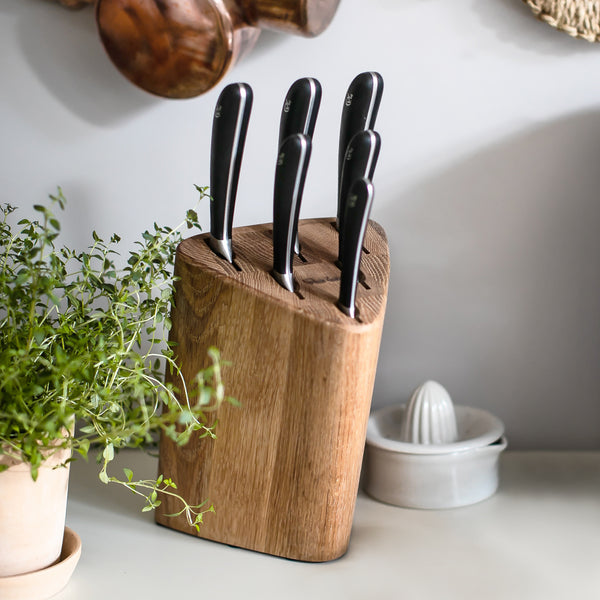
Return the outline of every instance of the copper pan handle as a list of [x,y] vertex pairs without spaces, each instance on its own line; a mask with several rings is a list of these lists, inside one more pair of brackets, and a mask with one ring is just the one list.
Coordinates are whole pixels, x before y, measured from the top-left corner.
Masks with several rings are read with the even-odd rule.
[[327,28],[334,16],[340,0],[240,0],[243,7],[244,13],[250,22],[257,24],[261,27],[278,30],[309,37],[313,37],[320,34]]

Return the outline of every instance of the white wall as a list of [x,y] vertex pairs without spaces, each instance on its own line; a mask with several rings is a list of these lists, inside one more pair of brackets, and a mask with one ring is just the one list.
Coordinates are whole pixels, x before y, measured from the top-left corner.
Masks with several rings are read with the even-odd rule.
[[[375,218],[387,229],[392,255],[391,286],[373,405],[405,401],[414,387],[430,377],[447,386],[456,403],[484,407],[504,419],[512,448],[600,448],[600,197],[600,48],[557,32],[536,20],[519,0],[343,0],[330,29],[313,41],[265,31],[254,51],[222,82],[246,81],[254,87],[255,100],[238,195],[236,225],[270,221],[276,139],[282,100],[290,84],[300,76],[313,75],[323,84],[323,98],[301,217],[333,216],[335,208],[338,127],[345,89],[355,74],[367,69],[382,72],[386,87],[378,122],[383,144],[376,180]],[[185,101],[161,100],[136,89],[119,74],[102,52],[91,9],[71,12],[46,0],[2,0],[0,7],[0,181],[3,200],[28,208],[61,185],[70,200],[64,228],[67,243],[84,244],[92,227],[105,235],[117,231],[129,241],[154,221],[175,224],[196,199],[193,183],[208,184],[210,133],[214,104],[221,87],[201,97]],[[208,225],[207,205],[202,208],[203,222]]]

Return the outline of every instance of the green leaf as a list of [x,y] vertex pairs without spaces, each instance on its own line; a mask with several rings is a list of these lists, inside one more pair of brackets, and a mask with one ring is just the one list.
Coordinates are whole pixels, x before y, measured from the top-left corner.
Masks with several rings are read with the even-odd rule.
[[233,397],[228,396],[226,399],[226,401],[230,404],[235,407],[241,407],[242,405],[241,401]]
[[[43,451],[76,423],[74,439],[68,438],[75,454],[87,458],[91,445],[99,445],[102,450],[94,454],[100,467],[98,476],[101,482],[121,485],[139,495],[151,491],[146,498],[148,511],[160,504],[158,488],[177,498],[192,522],[200,509],[176,495],[176,483],[161,477],[134,483],[132,470],[125,468],[121,479],[109,476],[106,469],[118,449],[153,444],[159,431],[182,446],[194,435],[215,437],[211,428],[205,426],[204,403],[212,408],[225,399],[217,352],[209,369],[189,374],[188,386],[194,390],[191,398],[171,382],[180,382],[181,372],[175,360],[176,346],[168,337],[174,278],[173,267],[176,248],[185,225],[199,227],[197,211],[191,208],[178,228],[156,224],[133,242],[134,250],[118,261],[120,236],[113,234],[106,242],[93,230],[86,250],[71,249],[60,243],[61,221],[51,212],[67,202],[60,187],[47,204],[36,204],[37,219],[21,219],[14,229],[7,215],[15,209],[4,203],[0,208],[0,247],[4,253],[0,275],[0,379],[2,383],[0,441],[8,441],[30,466],[32,478],[37,478]],[[209,198],[207,187],[195,186],[201,198]],[[161,381],[165,372],[170,382]]]
[[87,459],[90,445],[90,443],[89,439],[85,438],[81,438],[78,442],[79,444],[77,448],[77,450],[79,453],[83,458]]
[[114,459],[114,447],[112,443],[108,443],[110,444],[107,444],[103,451],[103,457],[107,463]]

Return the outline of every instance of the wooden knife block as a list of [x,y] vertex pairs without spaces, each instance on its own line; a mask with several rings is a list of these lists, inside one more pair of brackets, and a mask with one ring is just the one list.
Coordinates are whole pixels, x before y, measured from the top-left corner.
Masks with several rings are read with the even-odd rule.
[[232,545],[293,559],[316,562],[334,559],[345,553],[349,542],[386,303],[389,272],[389,254],[384,230],[371,220],[365,236],[357,301],[358,320],[350,319],[335,306],[339,292],[340,271],[336,266],[338,235],[331,218],[299,221],[302,259],[294,258],[295,294],[283,289],[269,274],[272,264],[272,225],[236,228],[233,233],[234,265],[216,256],[208,247],[206,234],[179,243],[174,270],[178,276],[172,320],[171,339],[177,343],[176,353],[187,382],[201,368],[209,364],[207,348],[215,345],[229,365],[222,370],[226,391],[241,402],[241,407],[224,404],[217,410],[217,439],[194,439],[181,448],[163,436],[160,451],[159,471],[177,482],[179,493],[193,503],[209,498],[217,513],[206,515],[198,533],[181,517],[167,517],[181,507],[166,496],[156,516],[157,523],[191,534]]

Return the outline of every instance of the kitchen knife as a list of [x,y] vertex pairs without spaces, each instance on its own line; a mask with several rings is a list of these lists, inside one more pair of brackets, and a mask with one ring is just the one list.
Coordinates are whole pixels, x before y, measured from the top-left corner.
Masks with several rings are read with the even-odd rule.
[[225,87],[220,95],[214,112],[211,144],[210,173],[210,187],[211,195],[210,212],[211,222],[209,244],[213,251],[230,262],[233,262],[232,237],[232,225],[239,175],[247,129],[252,106],[253,96],[251,87],[244,83],[234,83]]
[[277,161],[274,190],[273,231],[273,248],[274,256],[272,276],[286,289],[293,293],[293,248],[297,233],[298,221],[301,201],[311,149],[311,139],[305,135],[297,133],[288,137],[281,145]]
[[301,133],[312,139],[321,100],[322,90],[320,82],[313,78],[307,77],[295,81],[289,89],[284,101],[281,115],[279,133],[279,146],[291,135],[295,133]]
[[[355,134],[348,145],[342,170],[340,184],[340,197],[342,206],[344,205],[344,201],[348,196],[348,192],[351,186],[356,180],[364,178],[372,182],[381,146],[381,140],[380,136],[377,132],[370,130],[364,130]],[[342,210],[338,224],[339,234],[339,245],[338,260],[341,265],[342,261],[342,251],[344,224],[344,213]]]
[[[289,89],[284,102],[280,119],[279,138],[279,147],[286,138],[295,133],[301,133],[312,139],[321,100],[322,92],[321,84],[314,78],[307,77],[296,80]],[[295,254],[300,254],[300,245],[297,236],[294,242],[294,250]]]
[[339,299],[337,305],[347,315],[354,319],[356,311],[355,307],[356,295],[361,256],[364,238],[373,201],[374,191],[372,183],[365,179],[360,179],[352,183],[345,206],[342,257],[342,264]]
[[337,220],[338,226],[344,212],[343,202],[344,198],[340,193],[343,165],[348,145],[353,136],[361,130],[373,130],[383,91],[383,78],[379,73],[371,71],[358,74],[351,83],[346,94],[341,120],[338,162],[338,203]]

